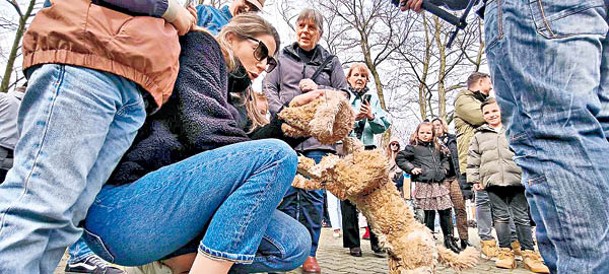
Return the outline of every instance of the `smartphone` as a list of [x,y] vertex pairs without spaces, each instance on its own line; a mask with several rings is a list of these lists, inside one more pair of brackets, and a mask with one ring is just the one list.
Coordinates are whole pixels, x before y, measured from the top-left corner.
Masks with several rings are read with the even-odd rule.
[[371,95],[372,94],[365,94],[362,98],[362,103],[364,104],[368,104],[370,103]]

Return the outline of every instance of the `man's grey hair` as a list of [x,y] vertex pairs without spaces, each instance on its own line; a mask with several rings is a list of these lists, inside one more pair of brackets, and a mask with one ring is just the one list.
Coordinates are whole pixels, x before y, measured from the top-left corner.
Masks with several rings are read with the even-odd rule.
[[317,27],[320,33],[320,36],[323,35],[323,30],[324,18],[322,14],[318,11],[314,9],[310,8],[304,8],[300,13],[297,18],[296,23],[297,25],[300,21],[309,19],[313,21]]

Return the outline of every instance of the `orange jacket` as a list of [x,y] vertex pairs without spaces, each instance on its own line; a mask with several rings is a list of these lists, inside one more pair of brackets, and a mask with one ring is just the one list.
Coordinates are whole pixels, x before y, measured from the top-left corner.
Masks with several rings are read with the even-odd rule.
[[136,83],[151,94],[158,107],[168,100],[178,75],[180,46],[176,29],[163,19],[147,16],[133,16],[93,4],[88,0],[55,0],[50,7],[44,8],[37,14],[23,38],[23,69],[37,65],[49,63],[80,66],[116,74]]

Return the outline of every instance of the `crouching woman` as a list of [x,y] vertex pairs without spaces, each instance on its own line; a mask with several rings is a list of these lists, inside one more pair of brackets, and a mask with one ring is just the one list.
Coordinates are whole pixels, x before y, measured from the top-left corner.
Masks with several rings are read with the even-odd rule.
[[[173,95],[161,110],[148,118],[133,144],[95,200],[85,221],[85,239],[92,250],[106,260],[120,265],[137,266],[159,261],[170,267],[173,273],[212,273],[285,271],[294,269],[303,263],[308,254],[311,240],[305,228],[295,220],[276,209],[286,191],[290,186],[296,172],[297,158],[292,148],[283,141],[270,139],[253,141],[241,125],[251,124],[242,122],[240,112],[227,97],[236,89],[245,90],[249,79],[255,78],[264,70],[271,70],[279,40],[276,30],[258,15],[241,15],[236,17],[225,27],[216,40],[209,33],[200,31],[191,32],[181,39],[180,70]],[[252,134],[258,131],[246,130]]]

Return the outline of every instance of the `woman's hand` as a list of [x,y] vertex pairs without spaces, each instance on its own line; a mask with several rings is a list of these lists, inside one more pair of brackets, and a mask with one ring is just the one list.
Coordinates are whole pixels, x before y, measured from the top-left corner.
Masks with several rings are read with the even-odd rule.
[[315,90],[319,87],[318,86],[312,79],[306,78],[304,79],[303,79],[299,82],[299,86],[300,90],[304,93],[306,93],[310,91]]
[[422,169],[420,168],[414,168],[411,170],[411,174],[416,175],[418,175],[422,173]]
[[367,118],[367,119],[372,120],[374,119],[374,115],[372,111],[372,107],[371,107],[369,102],[363,102],[360,107],[360,111],[356,116],[356,120],[359,120]]
[[304,93],[294,97],[290,102],[290,106],[295,107],[301,106],[307,104],[316,99],[324,95],[325,94],[325,90],[315,90],[310,92]]

